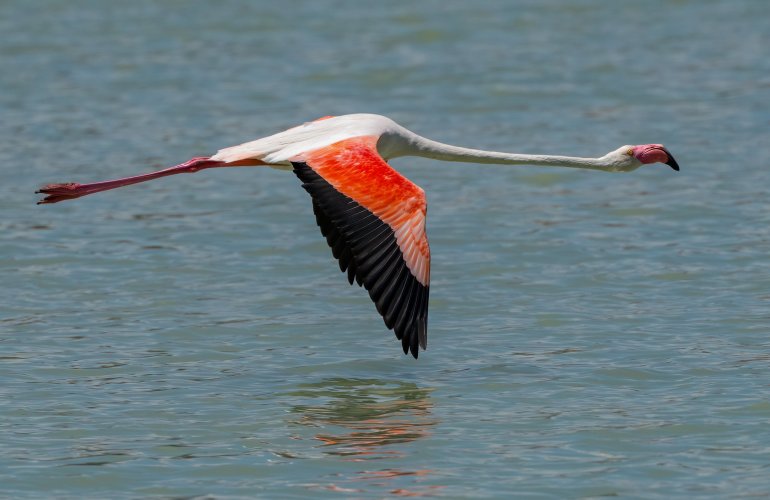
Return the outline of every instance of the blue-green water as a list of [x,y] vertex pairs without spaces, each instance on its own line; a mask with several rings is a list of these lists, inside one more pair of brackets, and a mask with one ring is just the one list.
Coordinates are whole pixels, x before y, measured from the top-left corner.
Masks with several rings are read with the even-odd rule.
[[[378,498],[396,496],[557,498],[613,496],[643,498],[770,496],[770,27],[766,0],[605,2],[599,0],[492,2],[11,1],[0,3],[0,154],[3,159],[0,204],[0,493],[5,497]],[[268,169],[234,169],[174,177],[53,206],[35,206],[34,189],[47,182],[103,180],[170,165],[328,114],[384,113],[418,133],[447,143],[507,151],[597,156],[624,144],[664,142],[683,166],[678,174],[658,164],[624,176],[567,170],[445,164],[422,159],[400,159],[393,164],[427,191],[433,263],[429,348],[417,361],[404,355],[363,291],[347,286],[315,224],[309,199],[293,175]]]

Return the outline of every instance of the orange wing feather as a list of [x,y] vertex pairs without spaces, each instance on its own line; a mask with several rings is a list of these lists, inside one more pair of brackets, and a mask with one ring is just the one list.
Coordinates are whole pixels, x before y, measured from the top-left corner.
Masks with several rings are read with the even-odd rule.
[[425,229],[425,221],[427,206],[424,191],[386,163],[376,150],[377,137],[365,136],[345,140],[303,155],[304,161],[316,172],[340,192],[352,199],[376,215],[393,229],[407,265],[414,276],[422,285],[429,286],[430,276],[430,251]]

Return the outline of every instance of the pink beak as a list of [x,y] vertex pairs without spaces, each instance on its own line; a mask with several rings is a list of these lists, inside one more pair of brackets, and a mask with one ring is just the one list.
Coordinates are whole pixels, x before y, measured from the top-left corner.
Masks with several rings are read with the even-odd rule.
[[657,144],[647,144],[647,145],[634,146],[634,156],[644,164],[659,163],[663,163],[669,166],[676,171],[680,170],[679,165],[671,154],[663,145]]

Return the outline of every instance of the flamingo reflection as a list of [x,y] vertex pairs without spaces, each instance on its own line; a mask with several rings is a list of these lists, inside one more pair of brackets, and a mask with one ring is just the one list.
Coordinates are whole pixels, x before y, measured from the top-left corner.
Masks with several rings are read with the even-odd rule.
[[[376,379],[356,379],[334,378],[311,384],[303,384],[299,390],[292,392],[292,396],[313,399],[312,404],[294,406],[291,411],[300,417],[293,423],[321,429],[313,436],[324,454],[339,457],[346,461],[365,462],[406,457],[410,448],[402,445],[416,442],[431,435],[431,428],[439,422],[432,414],[431,388],[422,388],[413,383],[384,381]],[[434,471],[429,469],[409,470],[398,468],[371,469],[360,470],[350,481],[355,483],[364,482],[372,486],[387,487],[396,480],[410,477],[421,482]],[[440,486],[433,485],[421,490],[414,488],[392,488],[389,493],[400,496],[421,496]],[[326,485],[325,489],[362,491],[354,487],[334,485]]]
[[312,384],[303,384],[298,391],[294,391],[291,395],[324,400],[320,405],[295,405],[292,411],[301,416],[295,423],[324,429],[314,436],[324,446],[326,454],[348,457],[352,461],[403,455],[402,451],[396,448],[384,448],[393,445],[412,442],[430,435],[430,428],[438,422],[431,414],[432,404],[429,396],[432,389],[418,387],[415,383],[385,381],[374,379],[353,379],[335,378]]

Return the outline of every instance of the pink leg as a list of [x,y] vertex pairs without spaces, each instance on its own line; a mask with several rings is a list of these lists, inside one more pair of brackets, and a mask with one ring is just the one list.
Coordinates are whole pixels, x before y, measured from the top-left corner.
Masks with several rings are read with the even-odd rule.
[[246,164],[262,164],[258,160],[248,163],[244,162],[236,163],[227,163],[211,160],[207,157],[197,157],[179,165],[151,173],[118,179],[86,184],[70,183],[48,184],[36,192],[48,195],[37,204],[48,204],[78,198],[83,196],[124,186],[152,180],[158,178],[181,173],[193,173],[203,169],[210,168],[232,166],[242,166]]

